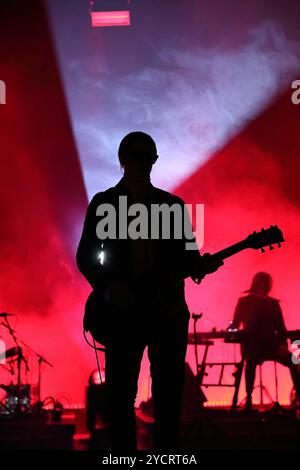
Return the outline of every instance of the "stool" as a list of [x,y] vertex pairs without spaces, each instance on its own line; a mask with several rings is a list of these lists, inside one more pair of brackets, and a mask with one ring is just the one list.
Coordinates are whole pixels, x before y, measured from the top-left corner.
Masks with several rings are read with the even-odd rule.
[[278,394],[278,378],[277,365],[276,361],[273,361],[274,367],[275,388],[275,402],[273,399],[270,393],[267,388],[263,383],[262,372],[262,365],[264,362],[268,362],[267,360],[257,366],[259,366],[259,383],[260,384],[253,388],[259,388],[260,390],[260,406],[264,405],[264,401],[263,396],[264,398],[264,392],[271,402],[273,402],[275,407],[279,407]]

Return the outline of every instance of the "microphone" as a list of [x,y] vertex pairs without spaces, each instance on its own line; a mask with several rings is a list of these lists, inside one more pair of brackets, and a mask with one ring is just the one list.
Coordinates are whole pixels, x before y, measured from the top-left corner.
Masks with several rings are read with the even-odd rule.
[[197,314],[193,313],[192,315],[192,319],[197,320],[201,318],[203,314],[204,313]]
[[3,312],[4,313],[0,313],[0,317],[15,316],[15,314],[14,314]]

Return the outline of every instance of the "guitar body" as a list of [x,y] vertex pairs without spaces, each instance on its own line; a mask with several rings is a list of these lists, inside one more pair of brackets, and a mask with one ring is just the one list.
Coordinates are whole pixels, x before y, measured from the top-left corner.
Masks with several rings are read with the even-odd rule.
[[124,281],[123,283],[113,283],[98,290],[93,290],[86,301],[84,317],[84,330],[89,331],[95,340],[99,343],[105,346],[109,344],[118,343],[127,330],[132,328],[132,321],[134,324],[134,314],[137,310],[137,306],[135,289]]
[[92,291],[87,300],[85,306],[84,318],[83,322],[85,331],[89,331],[94,339],[99,343],[106,346],[110,339],[112,335],[112,329],[113,327],[112,322],[113,314],[112,310],[109,305],[105,300],[103,293],[98,291]]

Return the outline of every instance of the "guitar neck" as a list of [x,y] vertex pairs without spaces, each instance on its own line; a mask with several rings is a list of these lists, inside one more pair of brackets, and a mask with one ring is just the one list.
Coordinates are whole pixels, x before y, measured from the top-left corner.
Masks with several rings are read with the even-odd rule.
[[216,258],[221,259],[223,260],[242,251],[248,247],[246,240],[243,240],[215,253],[213,256],[218,257]]

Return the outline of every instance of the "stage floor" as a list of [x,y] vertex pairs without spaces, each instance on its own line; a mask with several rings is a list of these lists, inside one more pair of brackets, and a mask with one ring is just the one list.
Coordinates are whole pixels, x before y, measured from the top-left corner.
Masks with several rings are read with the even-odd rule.
[[[182,420],[181,448],[189,451],[212,450],[258,450],[283,449],[298,450],[300,446],[300,421],[296,416],[295,411],[289,408],[275,410],[268,408],[246,412],[238,409],[233,415],[229,409],[203,408],[195,416],[184,416]],[[87,451],[105,451],[109,449],[108,440],[108,429],[102,423],[92,435],[87,431],[85,420],[85,410],[69,410],[64,413],[61,421],[57,422],[53,421],[49,415],[47,420],[29,417],[12,418],[0,417],[0,450],[11,449],[44,450],[48,449]],[[140,450],[152,450],[152,436],[153,419],[138,409],[136,413],[137,419],[138,445]]]

